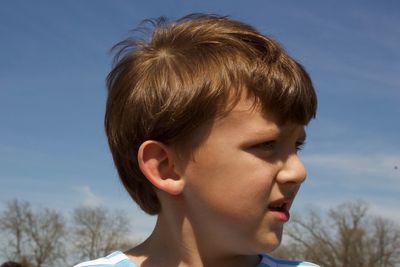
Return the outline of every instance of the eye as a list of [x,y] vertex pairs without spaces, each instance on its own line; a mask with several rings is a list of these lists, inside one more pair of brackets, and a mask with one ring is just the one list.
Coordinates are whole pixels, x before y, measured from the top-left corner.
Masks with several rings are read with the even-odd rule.
[[273,150],[275,148],[276,142],[277,141],[267,141],[265,142],[264,142],[254,145],[253,148],[263,150]]

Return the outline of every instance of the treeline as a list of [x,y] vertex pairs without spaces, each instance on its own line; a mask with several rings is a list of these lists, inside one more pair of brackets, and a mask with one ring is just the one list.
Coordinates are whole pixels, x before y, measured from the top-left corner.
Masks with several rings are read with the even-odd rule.
[[302,216],[294,216],[286,227],[285,232],[287,240],[273,254],[279,257],[291,259],[304,259],[318,264],[323,267],[400,267],[400,229],[399,224],[384,218],[370,215],[368,212],[368,205],[362,201],[345,203],[331,209],[325,213],[319,213],[312,209]]
[[[0,217],[1,244],[0,251],[6,259],[22,263],[24,267],[38,267],[71,266],[80,261],[97,258],[116,250],[124,250],[134,246],[135,242],[129,239],[132,234],[127,216],[120,211],[111,212],[103,208],[82,207],[75,209],[68,221],[60,212],[44,208],[35,210],[28,202],[14,200],[6,204],[6,208]],[[324,267],[393,267],[400,266],[400,228],[398,224],[384,218],[373,216],[369,213],[367,204],[363,202],[349,202],[338,206],[326,212],[317,212],[314,208],[301,216],[293,216],[290,223],[286,224],[284,243],[273,254],[278,257],[292,259],[304,259],[318,264]]]
[[25,267],[39,267],[72,266],[78,262],[103,256],[113,251],[126,249],[131,245],[129,221],[126,215],[120,211],[111,212],[104,208],[80,207],[74,210],[70,218],[67,218],[57,211],[45,208],[39,209],[34,209],[29,202],[14,200],[7,203],[6,208],[0,218],[0,252],[5,259],[21,263]]

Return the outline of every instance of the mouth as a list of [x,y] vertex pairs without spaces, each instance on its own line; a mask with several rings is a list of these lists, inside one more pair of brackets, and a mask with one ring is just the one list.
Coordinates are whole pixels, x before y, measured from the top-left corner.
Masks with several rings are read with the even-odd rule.
[[270,204],[268,207],[269,210],[276,211],[282,211],[287,210],[287,203],[283,203],[279,204]]
[[268,209],[271,214],[278,220],[283,222],[287,222],[290,219],[289,206],[290,201],[284,199],[282,200],[275,201],[268,205]]

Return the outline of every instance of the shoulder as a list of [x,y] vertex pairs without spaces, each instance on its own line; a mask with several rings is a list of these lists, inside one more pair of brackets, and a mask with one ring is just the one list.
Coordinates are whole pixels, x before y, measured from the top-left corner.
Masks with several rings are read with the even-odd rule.
[[105,257],[89,261],[83,262],[74,266],[75,267],[137,267],[137,265],[132,262],[125,254],[119,251],[116,251]]
[[301,261],[297,261],[280,259],[274,258],[268,255],[262,255],[262,259],[260,263],[257,267],[318,267],[320,266],[309,262]]

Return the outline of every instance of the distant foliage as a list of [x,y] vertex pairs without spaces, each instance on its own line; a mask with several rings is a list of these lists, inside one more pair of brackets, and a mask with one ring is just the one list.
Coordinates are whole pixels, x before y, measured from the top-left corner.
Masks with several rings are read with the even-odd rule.
[[61,262],[65,257],[64,243],[66,234],[64,218],[58,212],[47,209],[43,209],[38,211],[34,211],[28,202],[20,202],[15,200],[8,203],[6,209],[0,218],[0,228],[5,237],[5,244],[1,249],[7,258],[23,263],[26,266],[36,267],[55,266]]
[[72,242],[75,253],[80,260],[98,258],[108,254],[118,249],[127,249],[129,246],[129,240],[125,237],[129,235],[129,223],[127,217],[122,212],[118,211],[112,213],[103,208],[97,208],[82,207],[75,209],[73,216],[72,233]]
[[6,259],[20,263],[25,267],[39,267],[72,266],[79,261],[92,259],[103,256],[114,250],[122,250],[127,248],[129,243],[129,223],[126,215],[119,211],[113,213],[101,208],[81,207],[75,210],[68,226],[65,219],[58,211],[46,209],[33,209],[30,203],[22,201],[14,200],[8,203],[5,210],[0,217],[0,251]]
[[302,217],[295,217],[287,227],[286,234],[290,239],[288,244],[281,246],[273,255],[284,258],[297,259],[304,259],[319,264],[324,267],[394,267],[400,265],[400,229],[399,225],[380,217],[374,217],[368,214],[368,208],[366,204],[362,202],[349,202],[338,206],[327,213],[325,217],[314,210],[309,211],[308,216]]

